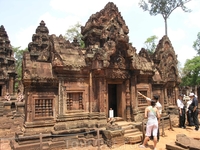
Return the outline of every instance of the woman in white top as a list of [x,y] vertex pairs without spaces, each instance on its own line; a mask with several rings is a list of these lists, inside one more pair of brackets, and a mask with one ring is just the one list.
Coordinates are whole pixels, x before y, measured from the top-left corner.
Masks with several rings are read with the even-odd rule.
[[149,138],[153,132],[154,150],[156,149],[157,139],[158,125],[160,122],[160,113],[158,109],[156,107],[156,102],[155,100],[151,100],[145,96],[140,93],[139,94],[144,97],[145,97],[148,103],[150,103],[150,106],[147,106],[145,109],[145,118],[147,118],[146,131],[145,138],[142,145],[138,146],[141,148],[145,148],[145,146],[149,140]]

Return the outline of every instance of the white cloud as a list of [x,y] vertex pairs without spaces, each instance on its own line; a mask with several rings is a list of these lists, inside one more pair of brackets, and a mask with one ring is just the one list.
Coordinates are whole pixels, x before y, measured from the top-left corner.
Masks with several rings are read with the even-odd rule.
[[191,1],[185,4],[185,6],[189,9],[193,10],[194,9],[199,9],[199,0],[191,0]]
[[12,41],[12,45],[21,46],[23,49],[27,47],[30,42],[32,42],[32,35],[36,33],[35,32],[36,29],[39,25],[42,20],[44,21],[46,25],[49,30],[49,35],[54,34],[58,36],[61,35],[59,34],[65,35],[66,30],[71,26],[76,24],[79,20],[80,22],[80,18],[79,18],[72,16],[68,16],[64,18],[60,18],[50,15],[52,14],[46,13],[41,16],[40,16],[38,20],[35,24],[36,25],[32,25],[26,28],[21,29],[20,31],[16,33],[16,39],[13,43]]
[[20,31],[16,33],[15,38],[17,40],[12,41],[12,45],[16,47],[20,46],[23,50],[24,49],[28,47],[29,42],[33,41],[32,40],[32,36],[35,32],[36,28],[36,26],[30,26],[24,29],[20,29]]
[[199,19],[198,19],[200,15],[200,9],[199,11],[193,12],[191,12],[188,16],[187,20],[185,22],[186,25],[190,27],[196,27],[200,28],[200,26]]
[[69,15],[64,18],[61,18],[50,15],[52,14],[46,13],[40,17],[38,21],[38,26],[41,20],[43,20],[46,24],[46,25],[49,30],[49,34],[54,34],[58,36],[61,34],[64,35],[67,30],[70,26],[74,25],[78,22],[81,22],[81,19],[75,16],[73,16]]
[[[28,43],[32,42],[32,35],[35,34],[35,30],[39,25],[42,19],[46,24],[46,25],[49,30],[49,34],[54,34],[58,36],[61,34],[64,35],[67,29],[71,26],[75,25],[77,22],[84,23],[86,23],[82,21],[85,21],[83,16],[85,16],[87,20],[88,18],[89,20],[89,16],[103,9],[105,5],[110,1],[108,0],[103,0],[99,1],[89,0],[84,1],[76,0],[71,1],[63,0],[50,0],[50,4],[52,8],[58,11],[59,10],[65,12],[66,12],[66,17],[62,18],[58,16],[53,16],[51,13],[47,12],[46,13],[41,15],[35,24],[28,27],[22,29],[18,32],[16,34],[16,38],[15,43],[12,44],[18,46],[21,46],[21,48],[25,48],[28,47]],[[113,0],[114,4],[118,7],[119,11],[125,11],[129,9],[134,5],[138,4],[139,0],[129,1],[125,3],[124,1],[118,0]]]
[[97,12],[104,8],[104,6],[109,2],[113,2],[118,7],[119,11],[125,11],[129,9],[134,5],[138,5],[139,0],[129,1],[123,2],[125,1],[119,0],[97,0],[99,1],[91,0],[75,0],[71,1],[63,0],[51,0],[50,4],[53,9],[63,11],[74,15],[83,16],[87,15],[92,13],[92,14]]
[[196,57],[196,52],[193,48],[188,46],[189,45],[183,45],[178,49],[176,49],[176,53],[178,54],[177,57],[179,58],[176,58],[180,61],[181,65],[181,66],[185,66],[184,65],[187,59],[192,59],[195,55]]
[[[185,38],[186,34],[185,36],[185,31],[179,28],[175,30],[170,28],[168,28],[168,36],[170,40],[171,41],[175,42],[180,41]],[[160,27],[160,28],[153,29],[153,34],[159,37],[157,38],[160,39],[164,36],[162,35],[165,35],[165,29],[164,27]]]

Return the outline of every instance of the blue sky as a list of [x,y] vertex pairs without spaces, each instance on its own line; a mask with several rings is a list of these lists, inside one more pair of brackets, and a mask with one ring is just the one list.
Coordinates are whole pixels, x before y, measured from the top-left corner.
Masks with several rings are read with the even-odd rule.
[[[144,12],[138,5],[139,0],[101,0],[99,1],[93,0],[34,0],[0,0],[0,4],[1,8],[0,13],[0,25],[4,25],[9,37],[12,46],[16,47],[20,46],[25,49],[32,40],[32,36],[35,32],[35,31],[41,20],[45,20],[44,21],[49,30],[50,34],[54,34],[58,36],[61,34],[64,35],[66,31],[69,27],[75,25],[78,21],[84,26],[91,15],[104,8],[104,7],[109,1],[114,2],[117,6],[126,23],[129,28],[129,40],[137,50],[138,53],[142,47],[145,47],[144,43],[147,38],[155,34],[158,38],[156,45],[163,36],[164,34],[164,21],[161,15],[154,16],[150,16],[148,12]],[[171,41],[178,59],[183,67],[186,59],[192,59],[196,55],[196,51],[192,47],[193,43],[197,38],[197,33],[200,32],[200,25],[199,21],[200,11],[199,7],[200,5],[200,0],[193,0],[185,5],[193,11],[190,13],[185,13],[180,9],[176,9],[171,15],[168,20],[168,35]]]

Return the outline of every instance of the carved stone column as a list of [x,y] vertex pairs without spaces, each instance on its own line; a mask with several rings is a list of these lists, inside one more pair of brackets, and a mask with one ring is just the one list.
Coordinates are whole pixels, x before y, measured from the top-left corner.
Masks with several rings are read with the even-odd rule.
[[2,96],[6,96],[5,95],[7,91],[6,90],[6,84],[2,85]]
[[93,86],[92,77],[93,79],[92,75],[92,71],[90,71],[89,78],[89,112],[92,112],[92,107],[93,93],[93,89],[92,84]]
[[104,79],[101,78],[97,81],[99,81],[99,91],[97,92],[101,93],[99,95],[99,112],[104,112]]
[[178,87],[175,87],[175,94],[174,105],[177,105],[177,101],[179,93],[179,91]]
[[9,85],[8,89],[9,87],[8,92],[11,94],[13,94],[13,88],[14,90],[13,86],[14,88],[14,78],[11,76],[9,79]]
[[137,91],[136,86],[136,77],[134,76],[132,76],[131,81],[131,99],[132,113],[133,113],[132,116],[134,118],[132,118],[135,122],[134,116],[137,114],[138,110],[138,102],[136,96],[137,98],[137,93],[136,89]]
[[105,78],[103,79],[104,81],[104,86],[103,84],[104,88],[104,111],[106,114],[108,118],[108,106],[107,93],[107,82]]
[[167,92],[167,88],[165,86],[164,92],[164,96],[166,101],[165,105],[168,106],[169,104],[169,102]]
[[162,116],[166,116],[167,114],[165,103],[165,100],[168,98],[165,96],[168,96],[164,94],[166,94],[165,90],[166,91],[162,86],[160,98],[160,102],[162,106]]
[[62,85],[63,87],[62,83],[63,83],[62,79],[59,79],[59,85],[58,94],[59,92],[58,101],[58,108],[59,112],[58,110],[59,114],[59,115],[63,115],[63,90]]
[[25,117],[26,115],[25,120],[26,122],[30,122],[33,121],[33,117],[32,112],[33,108],[31,107],[33,107],[32,103],[33,99],[32,98],[32,93],[31,95],[28,91],[26,94],[27,94],[27,101],[24,103],[26,103],[25,106],[26,104],[25,109],[26,107],[25,113]]
[[126,115],[128,123],[130,120],[131,122],[131,109],[130,96],[130,84],[129,80],[126,80],[125,87],[126,85]]

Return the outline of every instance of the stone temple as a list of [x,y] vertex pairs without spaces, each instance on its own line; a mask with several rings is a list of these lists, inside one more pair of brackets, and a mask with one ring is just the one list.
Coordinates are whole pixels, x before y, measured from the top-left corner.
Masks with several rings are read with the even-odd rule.
[[[163,115],[168,114],[171,109],[176,105],[176,100],[178,97],[180,80],[177,67],[177,57],[169,39],[166,35],[160,40],[154,53],[151,55],[143,48],[136,54],[136,50],[129,41],[129,30],[115,3],[109,2],[102,10],[91,15],[89,19],[81,29],[82,38],[85,44],[85,48],[81,48],[75,39],[72,43],[66,40],[63,36],[49,35],[49,31],[44,21],[41,21],[32,37],[32,41],[28,45],[28,52],[24,53],[23,60],[22,81],[24,86],[25,104],[25,119],[23,129],[15,134],[17,140],[13,142],[14,149],[24,149],[37,147],[40,140],[39,134],[43,133],[43,145],[49,148],[62,147],[66,147],[66,140],[70,138],[75,141],[86,140],[92,138],[96,138],[97,135],[92,132],[94,129],[107,127],[107,120],[109,117],[109,110],[112,109],[115,117],[128,122],[138,122],[143,120],[144,113],[144,109],[147,105],[146,100],[136,93],[139,92],[151,98],[154,95],[159,95],[161,103],[163,107]],[[109,134],[105,130],[98,135],[103,139]],[[67,133],[72,136],[66,136]],[[82,135],[76,136],[82,133]]]
[[14,53],[12,47],[10,43],[10,41],[3,25],[1,26],[0,27],[0,67],[0,97],[2,97],[8,93],[11,95],[14,93],[14,82],[17,74],[16,73],[15,66],[15,62]]

